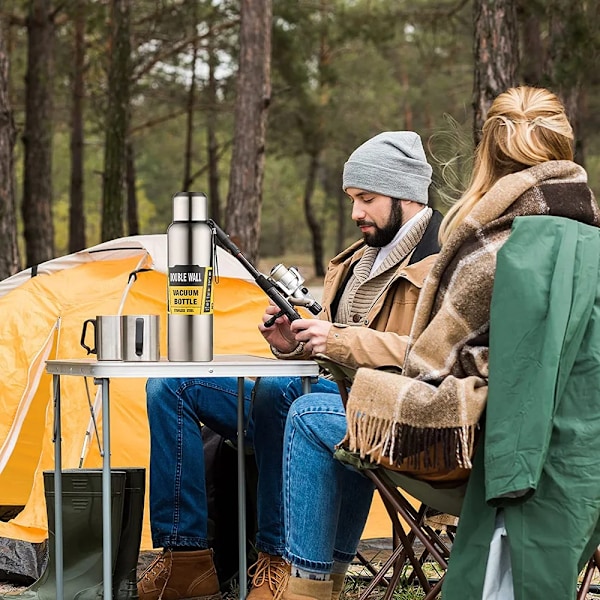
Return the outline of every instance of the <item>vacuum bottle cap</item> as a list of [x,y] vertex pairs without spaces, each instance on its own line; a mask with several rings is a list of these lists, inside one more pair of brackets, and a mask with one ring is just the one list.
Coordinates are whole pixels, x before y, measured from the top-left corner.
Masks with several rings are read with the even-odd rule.
[[208,205],[207,198],[203,193],[191,192],[179,192],[173,196],[173,221],[185,221],[206,221],[208,218]]

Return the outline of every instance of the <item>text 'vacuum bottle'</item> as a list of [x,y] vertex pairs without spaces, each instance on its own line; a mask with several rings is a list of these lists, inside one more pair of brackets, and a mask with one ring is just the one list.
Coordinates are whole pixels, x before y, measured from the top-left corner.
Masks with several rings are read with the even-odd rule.
[[213,276],[213,230],[207,222],[207,199],[204,194],[192,192],[179,192],[173,196],[173,221],[167,231],[168,274],[168,361],[204,362],[213,360],[213,300],[212,296]]

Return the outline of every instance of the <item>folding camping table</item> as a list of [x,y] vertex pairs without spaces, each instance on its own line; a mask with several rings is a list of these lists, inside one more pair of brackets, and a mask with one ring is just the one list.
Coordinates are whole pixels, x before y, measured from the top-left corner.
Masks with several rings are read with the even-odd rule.
[[49,360],[46,364],[46,371],[53,376],[54,406],[55,478],[55,520],[56,588],[58,600],[63,597],[64,582],[63,561],[62,480],[60,376],[93,377],[96,384],[101,385],[103,422],[102,443],[103,468],[102,472],[103,550],[103,580],[104,598],[112,598],[111,498],[110,457],[110,416],[109,383],[111,378],[184,377],[238,377],[237,448],[239,536],[239,572],[240,600],[244,600],[247,594],[246,569],[246,545],[243,541],[246,537],[244,450],[244,378],[270,376],[280,377],[299,376],[303,378],[303,389],[306,394],[310,391],[311,379],[318,375],[318,366],[314,361],[282,360],[245,355],[219,355],[209,362],[170,362],[166,360],[151,362],[99,361],[89,359]]

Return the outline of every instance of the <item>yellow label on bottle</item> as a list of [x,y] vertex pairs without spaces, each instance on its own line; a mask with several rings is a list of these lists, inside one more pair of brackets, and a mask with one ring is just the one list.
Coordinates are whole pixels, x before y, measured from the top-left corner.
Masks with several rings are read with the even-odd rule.
[[168,313],[183,315],[204,315],[213,314],[212,283],[212,267],[202,267],[195,265],[176,265],[169,268],[168,293]]

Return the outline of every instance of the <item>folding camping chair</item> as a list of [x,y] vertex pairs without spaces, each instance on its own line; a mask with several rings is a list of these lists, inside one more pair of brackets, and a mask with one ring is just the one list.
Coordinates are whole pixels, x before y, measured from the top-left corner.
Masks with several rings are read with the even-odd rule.
[[[432,600],[437,597],[440,591],[449,556],[454,526],[449,527],[443,537],[440,528],[431,524],[429,517],[433,514],[443,514],[458,518],[467,483],[451,488],[435,486],[425,481],[420,481],[398,472],[384,468],[343,449],[338,449],[335,454],[335,458],[360,470],[372,480],[381,497],[385,508],[390,518],[392,529],[392,551],[390,557],[378,568],[361,553],[357,552],[357,558],[373,576],[367,587],[361,594],[359,600],[365,600],[377,586],[384,584],[387,588],[382,600],[390,600],[408,565],[411,571],[406,580],[407,586],[417,582],[426,593],[425,600]],[[347,391],[354,375],[354,369],[336,362],[324,355],[320,355],[315,359],[335,379],[345,404],[347,397]],[[431,581],[427,575],[425,564],[430,559],[437,563],[442,572],[437,581]],[[416,508],[409,500],[409,496],[422,503]],[[388,580],[387,575],[391,569],[392,573]]]
[[[445,539],[438,527],[431,525],[428,516],[433,511],[458,517],[466,489],[466,484],[454,488],[442,489],[391,470],[360,460],[356,454],[338,449],[336,458],[357,468],[372,480],[381,496],[391,521],[393,537],[392,554],[378,569],[361,555],[356,555],[373,576],[366,588],[362,591],[359,600],[366,600],[378,585],[383,585],[387,588],[381,600],[390,600],[407,566],[412,567],[412,574],[404,581],[406,585],[418,583],[425,593],[424,600],[432,600],[440,594],[446,568],[449,560],[454,528],[450,528]],[[597,548],[582,572],[576,600],[586,600],[590,591],[595,573],[600,574],[600,548]],[[438,580],[432,581],[423,566],[430,558],[437,564],[441,572]],[[408,501],[407,494],[423,503],[417,509]],[[418,542],[422,545],[423,550],[417,550]],[[408,526],[409,530],[405,531],[403,522]],[[392,575],[386,578],[391,569]]]
[[[361,459],[353,453],[340,449],[335,452],[335,458],[358,469],[371,479],[379,493],[390,519],[392,530],[392,551],[388,559],[378,568],[359,553],[357,557],[373,577],[360,596],[360,600],[365,600],[377,586],[384,584],[387,588],[382,600],[390,600],[398,584],[409,585],[418,584],[425,592],[425,600],[432,600],[440,594],[444,573],[447,567],[453,535],[454,525],[448,527],[444,537],[439,526],[432,524],[431,516],[440,514],[458,517],[467,484],[451,488],[437,488],[427,482],[417,480],[398,472],[390,470]],[[428,575],[426,565],[429,561],[436,563],[442,574],[433,582]],[[420,501],[420,506],[414,507],[408,496]],[[388,579],[390,569],[392,573]]]
[[[372,480],[382,499],[392,525],[392,552],[388,558],[379,568],[358,551],[357,558],[372,575],[371,581],[361,593],[359,600],[366,600],[377,586],[383,585],[387,587],[382,600],[390,600],[397,586],[419,584],[425,593],[424,600],[434,600],[440,593],[450,554],[453,535],[466,491],[467,482],[453,487],[444,487],[420,480],[362,459],[356,454],[340,448],[335,454],[335,458],[358,469]],[[322,355],[317,358],[317,362],[332,375],[338,384],[343,400],[347,401],[347,392],[355,371]],[[585,600],[590,589],[595,570],[600,571],[600,548],[594,552],[583,573],[576,600]],[[432,525],[431,513],[455,516],[455,524],[442,535],[439,527]],[[436,562],[439,568],[439,577],[432,581],[427,575],[426,562]],[[410,502],[409,496],[422,503],[417,508]],[[411,573],[402,580],[408,566]]]

